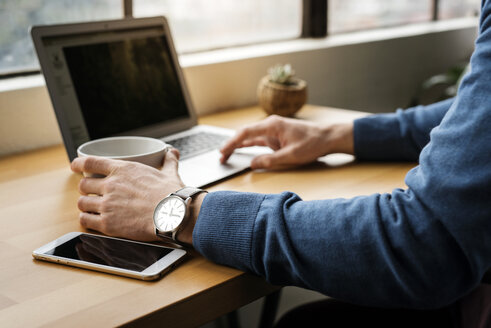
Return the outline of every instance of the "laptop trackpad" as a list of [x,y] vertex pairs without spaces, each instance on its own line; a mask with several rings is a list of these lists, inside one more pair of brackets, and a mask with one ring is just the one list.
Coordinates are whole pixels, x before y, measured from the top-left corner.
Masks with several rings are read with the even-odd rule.
[[221,156],[218,150],[192,157],[179,162],[179,173],[183,181],[186,185],[200,187],[241,171],[249,167],[253,154],[233,154],[226,164],[220,164],[219,160]]

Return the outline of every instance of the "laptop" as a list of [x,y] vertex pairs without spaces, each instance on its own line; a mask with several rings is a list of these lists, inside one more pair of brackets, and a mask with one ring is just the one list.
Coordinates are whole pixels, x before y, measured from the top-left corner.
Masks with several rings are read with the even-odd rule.
[[197,117],[180,67],[167,21],[163,16],[146,18],[44,26],[35,26],[30,30],[68,156],[71,162],[77,155],[77,147],[90,140],[113,136],[132,135],[159,138],[179,149],[181,153],[179,173],[185,185],[202,187],[239,172],[249,167],[253,152],[238,152],[231,157],[227,164],[219,164],[219,147],[234,134],[234,130],[197,124]]

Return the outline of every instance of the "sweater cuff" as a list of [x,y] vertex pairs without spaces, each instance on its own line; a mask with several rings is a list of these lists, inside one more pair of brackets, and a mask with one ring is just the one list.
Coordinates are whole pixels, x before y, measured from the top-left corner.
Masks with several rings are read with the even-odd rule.
[[226,191],[220,191],[207,194],[203,201],[200,211],[198,219],[193,232],[193,247],[204,256],[214,262],[238,268],[247,271],[251,271],[252,265],[251,261],[252,237],[254,225],[257,213],[265,195],[252,193],[242,193]]
[[356,158],[363,160],[400,160],[406,157],[404,146],[401,142],[400,129],[399,123],[396,114],[381,114],[373,115],[355,120],[353,133],[354,135],[354,150]]

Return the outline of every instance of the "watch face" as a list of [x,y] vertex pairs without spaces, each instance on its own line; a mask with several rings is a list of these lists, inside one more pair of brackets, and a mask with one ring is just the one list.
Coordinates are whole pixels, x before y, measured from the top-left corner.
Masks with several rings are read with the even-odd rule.
[[186,206],[184,201],[182,198],[175,196],[170,196],[161,201],[157,206],[154,215],[154,221],[157,228],[160,232],[172,231],[178,227],[184,218],[186,210]]

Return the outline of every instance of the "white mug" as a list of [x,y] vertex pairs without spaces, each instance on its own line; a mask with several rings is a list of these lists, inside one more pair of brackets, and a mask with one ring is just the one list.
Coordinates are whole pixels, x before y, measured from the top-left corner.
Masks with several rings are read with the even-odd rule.
[[[145,164],[155,168],[161,167],[165,155],[171,146],[163,141],[155,138],[136,136],[122,136],[120,137],[112,137],[97,139],[87,142],[78,147],[77,151],[78,157],[91,156],[96,156],[114,159],[133,161]],[[84,175],[88,176],[85,172]]]

